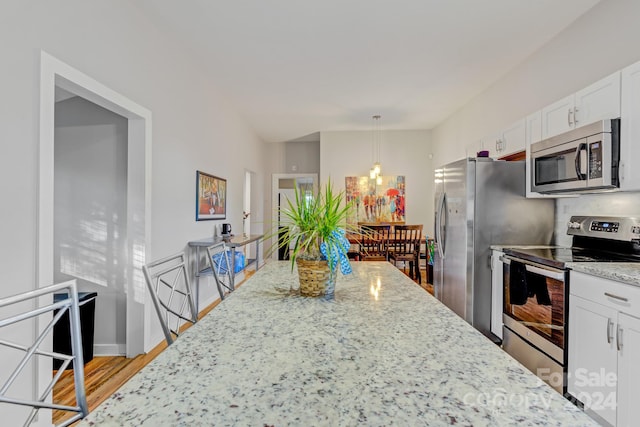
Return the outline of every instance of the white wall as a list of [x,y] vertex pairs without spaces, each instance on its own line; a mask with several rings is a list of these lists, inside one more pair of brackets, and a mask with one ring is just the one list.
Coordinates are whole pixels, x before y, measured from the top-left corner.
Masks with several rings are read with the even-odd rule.
[[[210,235],[213,230],[213,222],[195,222],[195,189],[196,169],[228,179],[227,221],[238,231],[242,225],[242,191],[245,168],[261,175],[265,172],[265,147],[215,87],[215,75],[204,71],[180,43],[151,24],[131,1],[90,2],[79,0],[62,0],[54,2],[7,0],[0,7],[0,39],[4,40],[0,84],[2,99],[0,106],[0,142],[3,154],[0,158],[0,192],[4,209],[0,210],[0,268],[3,274],[2,296],[33,289],[36,282],[36,246],[39,114],[40,49],[45,51],[151,111],[153,115],[151,242],[148,253],[153,259],[186,249],[187,241]],[[215,286],[208,280],[203,287],[201,300],[204,304],[218,297]],[[258,206],[252,213],[255,230],[262,226],[263,206]],[[156,317],[152,317],[152,333],[158,343],[162,339]],[[12,425],[12,409],[3,407],[3,422]],[[261,194],[264,189],[261,181],[253,190]],[[30,388],[28,379],[23,388]]]
[[[406,179],[406,222],[410,224],[423,224],[426,235],[433,235],[433,161],[429,158],[432,148],[430,131],[416,130],[412,131],[381,131],[380,160],[382,167],[382,175],[404,175]],[[344,190],[346,176],[367,176],[374,160],[372,156],[372,139],[370,131],[344,131],[342,132],[321,132],[320,155],[320,183],[324,184],[330,178],[335,185],[336,190]]]
[[281,173],[319,173],[320,169],[320,140],[316,141],[290,141],[285,143],[286,148],[285,153],[286,160],[285,163],[285,170]]
[[[640,26],[636,24],[640,18],[640,2],[636,0],[603,0],[516,68],[508,72],[490,88],[471,101],[432,131],[435,165],[441,165],[464,156],[464,146],[514,122],[569,94],[573,93],[610,74],[640,60]],[[570,199],[558,199],[556,203],[556,225],[555,234],[556,244],[569,245],[571,241],[566,235],[566,224],[571,215],[601,214],[606,215],[637,215],[640,211],[640,195],[636,193],[615,193],[586,195]]]
[[124,355],[126,340],[126,309],[125,278],[127,226],[127,149],[128,120],[78,96],[55,104],[55,116],[54,268],[53,277],[56,282],[77,279],[78,290],[82,292],[98,292],[95,315],[100,321],[95,323],[94,348],[95,355]]
[[506,70],[503,77],[498,77],[494,85],[467,104],[441,124],[433,129],[434,159],[436,166],[464,157],[464,145],[484,137],[547,105],[584,87],[640,59],[640,26],[636,24],[640,18],[640,3],[636,0],[603,0],[521,64],[512,70]]

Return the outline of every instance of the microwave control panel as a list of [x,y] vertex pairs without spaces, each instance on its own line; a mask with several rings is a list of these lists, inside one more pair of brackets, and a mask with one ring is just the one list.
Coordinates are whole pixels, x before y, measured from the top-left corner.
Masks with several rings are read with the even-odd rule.
[[600,141],[589,143],[589,179],[595,179],[602,178],[602,142]]

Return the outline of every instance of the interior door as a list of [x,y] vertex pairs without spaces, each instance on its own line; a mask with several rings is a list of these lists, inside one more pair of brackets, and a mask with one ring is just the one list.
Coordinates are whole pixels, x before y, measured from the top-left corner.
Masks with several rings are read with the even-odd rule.
[[[318,179],[317,174],[273,174],[272,179],[272,204],[274,207],[274,224],[277,224],[278,235],[284,232],[284,228],[289,226],[286,216],[281,213],[281,210],[288,210],[290,206],[289,201],[294,209],[296,204],[295,188],[297,187],[300,193],[307,196],[315,194],[317,190],[317,183]],[[288,259],[288,251],[282,247],[277,250],[272,250],[272,257],[275,259]],[[276,242],[271,243],[273,246]]]

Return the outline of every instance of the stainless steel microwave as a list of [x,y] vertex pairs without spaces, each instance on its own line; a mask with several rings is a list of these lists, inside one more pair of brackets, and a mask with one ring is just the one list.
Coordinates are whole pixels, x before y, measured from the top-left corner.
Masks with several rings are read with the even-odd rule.
[[582,192],[608,190],[619,187],[618,172],[620,137],[620,118],[599,121],[564,133],[531,145],[530,167],[531,175],[531,191],[541,193],[574,192]]

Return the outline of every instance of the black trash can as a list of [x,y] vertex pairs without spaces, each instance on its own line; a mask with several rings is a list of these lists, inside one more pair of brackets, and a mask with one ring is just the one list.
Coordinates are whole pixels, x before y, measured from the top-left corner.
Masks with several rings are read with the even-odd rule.
[[[78,292],[81,334],[81,338],[83,350],[83,357],[85,365],[89,361],[93,359],[93,352],[95,317],[95,301],[97,296],[97,292]],[[53,338],[53,351],[64,354],[72,354],[71,336],[68,312],[54,325]],[[65,299],[69,296],[66,293],[62,294],[54,294],[54,302],[60,301]],[[62,360],[53,359],[53,368],[57,369],[62,365]],[[67,369],[72,369],[73,363],[68,365]]]
[[[278,260],[289,260],[290,255],[289,252],[289,247],[287,244],[286,246],[278,248]],[[279,243],[284,238],[287,232],[288,228],[288,227],[284,226],[280,226],[278,235]]]

